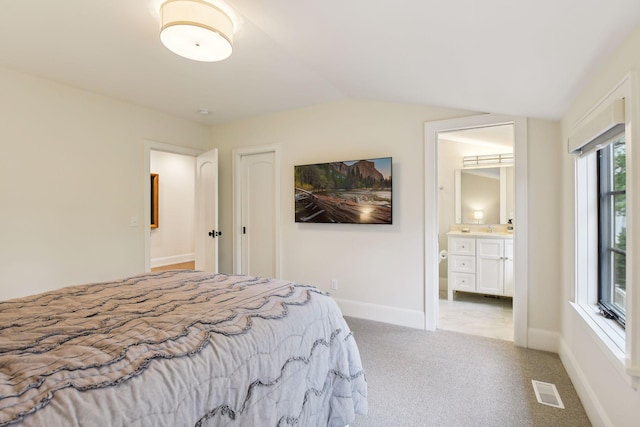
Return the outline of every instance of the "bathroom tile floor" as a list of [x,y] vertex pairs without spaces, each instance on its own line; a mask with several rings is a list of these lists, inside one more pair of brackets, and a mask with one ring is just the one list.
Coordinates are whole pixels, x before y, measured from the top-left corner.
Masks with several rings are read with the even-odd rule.
[[446,291],[441,291],[439,303],[439,328],[468,334],[513,341],[513,319],[512,298],[504,297],[487,297],[481,294],[454,292],[453,301],[448,301]]

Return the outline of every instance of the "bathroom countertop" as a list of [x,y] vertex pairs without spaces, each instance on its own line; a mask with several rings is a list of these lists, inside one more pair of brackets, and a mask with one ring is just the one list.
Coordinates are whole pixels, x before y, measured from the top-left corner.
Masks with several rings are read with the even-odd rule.
[[495,238],[512,239],[514,234],[513,232],[493,231],[495,232],[483,231],[476,231],[464,232],[458,230],[446,232],[448,236],[458,236],[462,237],[467,236],[472,237]]

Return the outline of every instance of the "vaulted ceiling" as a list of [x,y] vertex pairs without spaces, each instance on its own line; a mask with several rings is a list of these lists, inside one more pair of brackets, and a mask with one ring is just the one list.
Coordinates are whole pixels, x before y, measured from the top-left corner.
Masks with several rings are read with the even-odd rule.
[[[226,1],[238,13],[233,55],[225,61],[213,63],[194,62],[174,55],[159,42],[158,0],[3,0],[0,5],[0,65],[203,123],[212,124],[343,99],[369,99],[420,104],[559,120],[574,95],[611,51],[640,21],[640,0],[286,0],[230,0]],[[199,109],[209,109],[210,115],[198,114]]]

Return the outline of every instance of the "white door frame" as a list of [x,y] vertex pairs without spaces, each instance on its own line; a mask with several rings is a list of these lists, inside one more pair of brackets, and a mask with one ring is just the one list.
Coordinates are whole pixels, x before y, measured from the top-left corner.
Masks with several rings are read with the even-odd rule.
[[151,271],[150,254],[150,217],[151,213],[150,204],[150,156],[151,150],[191,156],[195,158],[205,151],[191,148],[178,146],[149,140],[144,140],[144,186],[144,221],[141,222],[144,229],[144,246],[145,272]]
[[237,148],[232,150],[233,163],[232,166],[232,195],[233,217],[232,223],[233,229],[233,266],[234,274],[241,274],[242,250],[242,235],[241,231],[242,221],[241,214],[242,189],[241,162],[242,156],[267,153],[274,153],[275,187],[275,193],[274,214],[275,222],[274,226],[275,238],[275,274],[276,278],[281,278],[281,243],[280,218],[281,192],[280,177],[281,173],[280,164],[280,149],[279,144],[269,144],[257,146]]
[[438,204],[438,132],[508,124],[514,124],[514,165],[516,233],[514,235],[514,268],[515,288],[513,300],[514,324],[514,342],[517,346],[528,347],[528,301],[527,198],[528,189],[527,172],[527,118],[493,114],[480,115],[425,123],[425,252],[425,330],[436,330],[438,325],[439,307]]

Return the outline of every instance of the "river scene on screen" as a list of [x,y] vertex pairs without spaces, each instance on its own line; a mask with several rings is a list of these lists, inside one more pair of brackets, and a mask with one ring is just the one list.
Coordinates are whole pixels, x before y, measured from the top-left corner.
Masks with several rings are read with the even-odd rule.
[[295,221],[311,223],[347,223],[370,224],[392,224],[392,196],[391,157],[383,158],[295,166]]

